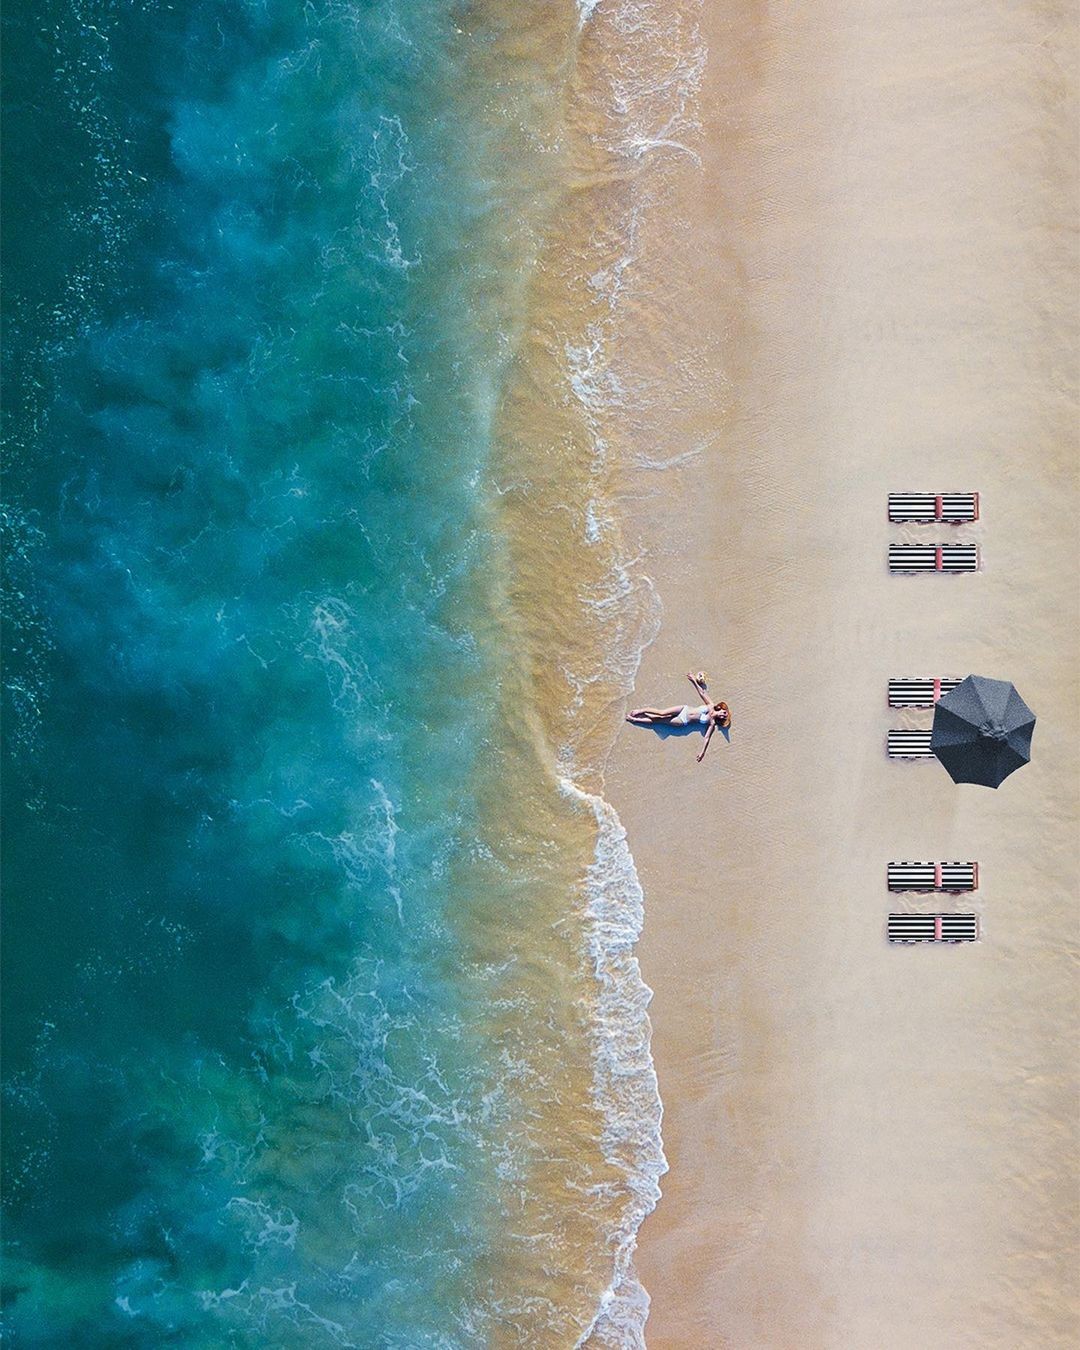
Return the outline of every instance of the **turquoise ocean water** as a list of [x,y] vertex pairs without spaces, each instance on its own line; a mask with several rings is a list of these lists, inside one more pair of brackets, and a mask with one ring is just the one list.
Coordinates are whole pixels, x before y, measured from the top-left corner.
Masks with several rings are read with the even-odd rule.
[[[541,939],[559,947],[531,963],[531,991],[507,999],[493,917],[511,921],[536,877],[492,850],[484,803],[508,750],[492,731],[515,666],[502,597],[501,547],[485,492],[501,369],[521,284],[505,209],[535,165],[499,140],[523,116],[511,83],[495,90],[477,75],[477,57],[500,38],[490,15],[443,0],[168,5],[155,0],[12,0],[6,11],[5,288],[6,570],[4,848],[4,1328],[12,1346],[451,1346],[574,1343],[612,1272],[613,1239],[583,1258],[575,1308],[560,1308],[551,1273],[528,1253],[559,1251],[559,1224],[508,1236],[507,1188],[526,1184],[507,1142],[528,1091],[551,1106],[563,1089],[538,1081],[512,1046],[533,1042],[551,1064],[584,1062],[584,1012],[563,1009],[553,971],[576,944],[541,913]],[[548,1182],[562,1205],[588,1206],[591,1159],[565,1153]],[[549,784],[536,788],[552,817],[578,818]],[[499,1268],[516,1251],[513,1306],[502,1301]]]

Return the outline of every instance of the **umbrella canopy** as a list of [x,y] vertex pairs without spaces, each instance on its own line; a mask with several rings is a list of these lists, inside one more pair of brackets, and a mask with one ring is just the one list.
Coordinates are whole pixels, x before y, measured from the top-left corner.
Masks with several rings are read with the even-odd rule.
[[941,698],[936,706],[930,747],[955,781],[979,784],[995,788],[1010,774],[1030,760],[1030,744],[1036,718],[1010,682],[969,675],[955,688]]

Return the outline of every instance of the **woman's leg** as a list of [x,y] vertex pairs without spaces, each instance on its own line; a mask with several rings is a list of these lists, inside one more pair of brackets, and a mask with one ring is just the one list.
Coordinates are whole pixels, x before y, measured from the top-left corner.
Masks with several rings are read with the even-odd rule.
[[681,711],[682,705],[677,705],[666,709],[644,708],[634,710],[627,715],[627,720],[638,723],[647,724],[658,722],[669,722]]

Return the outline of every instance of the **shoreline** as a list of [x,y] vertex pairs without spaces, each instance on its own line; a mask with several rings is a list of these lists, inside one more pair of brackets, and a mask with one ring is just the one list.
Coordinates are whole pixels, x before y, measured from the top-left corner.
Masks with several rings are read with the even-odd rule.
[[[506,593],[529,710],[527,735],[556,795],[578,822],[557,827],[563,847],[582,868],[569,911],[552,924],[574,944],[566,975],[589,1047],[591,1119],[562,1102],[551,1151],[598,1157],[587,1206],[605,1217],[598,1244],[588,1251],[574,1241],[569,1215],[557,1220],[567,1235],[563,1257],[576,1315],[586,1288],[594,1301],[576,1343],[591,1348],[641,1346],[650,1296],[638,1280],[633,1260],[641,1222],[655,1207],[665,1163],[648,1010],[651,992],[642,978],[635,948],[642,924],[642,892],[620,818],[604,792],[604,768],[620,729],[619,709],[631,686],[644,648],[654,639],[658,618],[655,596],[623,531],[616,495],[621,465],[611,417],[624,392],[612,367],[612,343],[622,318],[636,303],[637,237],[667,179],[668,152],[695,134],[694,101],[702,60],[693,15],[647,1],[584,11],[565,85],[563,127],[551,143],[564,168],[556,203],[540,241],[526,299],[527,316],[499,403],[494,494],[510,560]],[[577,858],[578,830],[587,821],[592,841],[588,857]],[[565,1209],[566,1187],[547,1197]]]
[[[653,1304],[645,1335],[652,1350],[701,1344],[749,1347],[1067,1346],[1076,1330],[1074,1075],[1058,1045],[1062,1019],[1077,1026],[1070,960],[1077,766],[1070,730],[1078,687],[1058,617],[1072,614],[1076,327],[1068,302],[1077,282],[1066,217],[1075,195],[1068,21],[961,3],[946,26],[933,12],[841,2],[808,16],[708,18],[701,170],[684,158],[669,203],[642,220],[639,247],[644,294],[618,328],[612,368],[635,393],[616,414],[619,505],[665,610],[660,634],[644,653],[634,698],[677,702],[690,695],[683,671],[704,665],[734,714],[731,744],[716,740],[701,767],[687,744],[625,729],[608,763],[605,793],[624,823],[646,896],[642,972],[655,994],[650,1011],[669,1165],[660,1203],[642,1227],[636,1265]],[[1038,715],[1032,763],[994,793],[954,786],[936,765],[890,764],[883,754],[888,676],[971,671],[1014,680]],[[883,941],[886,860],[914,856],[978,857],[984,879],[970,906],[982,915],[983,940],[973,948],[889,949]],[[980,490],[984,570],[970,578],[890,578],[884,566],[888,490]]]

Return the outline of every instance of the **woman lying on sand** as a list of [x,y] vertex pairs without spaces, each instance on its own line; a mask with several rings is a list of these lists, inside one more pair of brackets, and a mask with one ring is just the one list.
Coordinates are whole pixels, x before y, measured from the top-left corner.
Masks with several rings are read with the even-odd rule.
[[658,725],[684,726],[697,722],[708,727],[704,745],[696,758],[699,763],[703,759],[717,726],[727,729],[731,722],[730,710],[724,701],[712,702],[707,699],[704,674],[695,675],[688,673],[688,677],[698,695],[707,701],[697,707],[684,705],[661,709],[647,707],[631,711],[625,719],[636,725],[650,726]]

